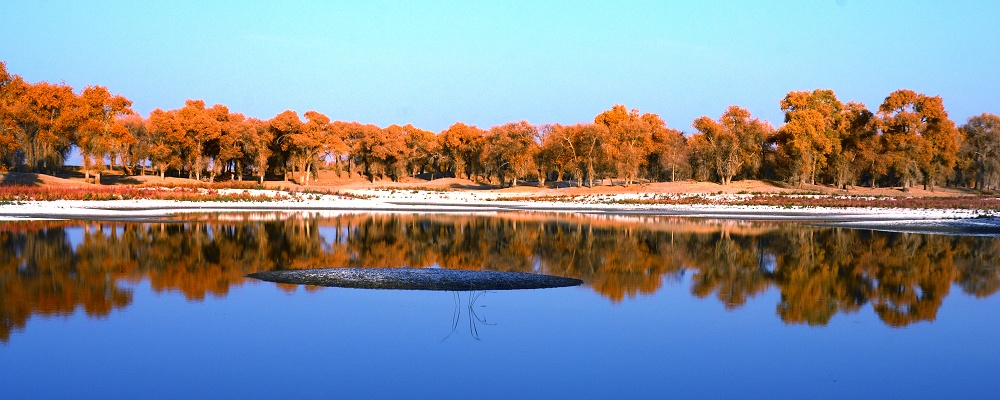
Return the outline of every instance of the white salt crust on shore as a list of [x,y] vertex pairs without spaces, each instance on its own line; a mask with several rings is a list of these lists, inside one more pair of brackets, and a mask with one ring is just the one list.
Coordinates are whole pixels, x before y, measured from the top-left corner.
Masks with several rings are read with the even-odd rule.
[[[372,211],[393,212],[464,213],[516,211],[563,212],[634,215],[666,215],[709,218],[775,220],[824,221],[865,224],[906,225],[912,221],[946,221],[977,219],[979,225],[995,225],[998,216],[987,210],[963,209],[920,209],[855,207],[849,208],[752,206],[707,204],[693,205],[656,204],[652,205],[620,204],[615,202],[650,198],[648,194],[593,195],[562,198],[558,201],[534,200],[505,200],[501,193],[493,192],[382,190],[354,190],[349,193],[360,198],[302,193],[292,194],[270,190],[219,190],[220,194],[247,192],[253,196],[293,197],[289,199],[255,202],[204,202],[161,200],[103,200],[97,201],[79,200],[27,201],[0,205],[0,220],[23,219],[59,219],[74,218],[97,219],[144,219],[186,213],[209,212],[282,211],[313,211],[323,213],[366,212]],[[742,195],[718,195],[701,197],[707,201],[731,199]]]

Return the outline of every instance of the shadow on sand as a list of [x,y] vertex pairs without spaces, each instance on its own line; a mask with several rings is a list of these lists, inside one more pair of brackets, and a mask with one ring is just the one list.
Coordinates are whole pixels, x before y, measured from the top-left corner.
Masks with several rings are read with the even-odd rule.
[[0,181],[0,186],[36,186],[43,183],[38,174],[33,173],[9,172],[1,176]]

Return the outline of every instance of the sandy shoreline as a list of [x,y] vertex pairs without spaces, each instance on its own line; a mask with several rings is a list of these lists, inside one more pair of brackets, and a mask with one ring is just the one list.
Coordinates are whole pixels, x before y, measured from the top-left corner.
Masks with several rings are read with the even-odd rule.
[[[204,202],[161,200],[109,200],[97,201],[77,200],[29,201],[0,205],[0,220],[82,219],[95,220],[144,220],[188,213],[221,213],[261,211],[295,211],[334,214],[372,212],[424,213],[478,213],[533,212],[594,214],[633,216],[669,216],[722,219],[793,221],[853,228],[898,231],[990,235],[1000,236],[1000,215],[987,210],[965,209],[942,209],[795,207],[730,205],[621,204],[616,201],[630,200],[633,195],[583,197],[557,201],[505,200],[496,193],[366,190],[355,194],[365,198],[354,198],[335,195],[308,195],[293,199],[262,202]],[[265,195],[275,195],[279,192],[259,191]]]

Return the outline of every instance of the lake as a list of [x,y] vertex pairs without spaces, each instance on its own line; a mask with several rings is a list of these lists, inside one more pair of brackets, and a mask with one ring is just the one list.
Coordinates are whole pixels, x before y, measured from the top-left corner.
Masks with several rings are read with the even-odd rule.
[[[265,212],[230,214],[196,214],[149,221],[0,221],[0,393],[2,398],[371,398],[655,398],[674,397],[781,398],[989,398],[1000,392],[995,374],[1000,368],[1000,238],[894,233],[777,222],[557,214],[342,214]],[[245,277],[259,271],[331,267],[382,268],[405,267],[530,272],[582,279],[582,286],[550,289],[462,292],[353,289],[276,284]]]

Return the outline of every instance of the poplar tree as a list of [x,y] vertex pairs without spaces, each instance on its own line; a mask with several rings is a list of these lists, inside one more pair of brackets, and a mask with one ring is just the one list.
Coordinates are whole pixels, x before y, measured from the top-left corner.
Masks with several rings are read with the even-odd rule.
[[698,132],[691,138],[692,154],[698,157],[697,164],[714,174],[722,185],[729,185],[734,177],[742,173],[754,177],[763,161],[763,149],[774,129],[769,124],[752,117],[750,112],[737,106],[730,106],[717,122],[704,116],[695,120],[693,126]]
[[81,123],[78,133],[77,143],[81,153],[85,178],[89,179],[92,173],[95,177],[95,183],[100,183],[101,175],[105,170],[104,158],[109,158],[113,166],[116,156],[115,152],[122,144],[133,144],[136,140],[121,122],[120,117],[134,113],[131,109],[131,101],[120,95],[112,95],[105,86],[88,86],[81,94],[80,113]]

